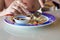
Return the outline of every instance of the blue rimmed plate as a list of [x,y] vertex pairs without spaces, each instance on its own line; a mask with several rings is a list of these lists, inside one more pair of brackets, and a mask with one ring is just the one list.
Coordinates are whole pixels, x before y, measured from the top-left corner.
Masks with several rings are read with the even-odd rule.
[[31,24],[32,25],[28,24],[17,24],[12,22],[6,18],[4,20],[5,23],[11,26],[18,27],[23,27],[21,28],[26,27],[24,28],[29,27],[41,27],[49,25],[56,21],[56,19],[53,15],[45,13],[42,13],[42,15],[43,15],[49,19],[49,20],[42,24],[35,25]]

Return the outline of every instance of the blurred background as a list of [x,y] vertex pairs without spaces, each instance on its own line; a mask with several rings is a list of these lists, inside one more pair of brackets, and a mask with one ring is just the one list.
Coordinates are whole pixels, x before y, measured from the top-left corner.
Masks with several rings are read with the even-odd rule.
[[43,2],[45,6],[46,7],[42,8],[42,11],[54,11],[60,9],[60,0],[44,0],[46,1],[43,0]]

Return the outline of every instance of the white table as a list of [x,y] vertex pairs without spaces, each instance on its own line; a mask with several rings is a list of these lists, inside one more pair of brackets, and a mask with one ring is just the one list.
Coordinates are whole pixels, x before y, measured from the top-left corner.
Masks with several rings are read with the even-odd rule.
[[48,26],[39,28],[35,28],[27,29],[28,30],[24,29],[21,29],[20,32],[19,36],[12,35],[4,30],[3,28],[7,26],[9,27],[11,27],[7,25],[2,21],[2,17],[0,17],[0,40],[60,40],[60,10],[53,12],[49,12],[56,17],[56,22],[55,22],[52,24]]

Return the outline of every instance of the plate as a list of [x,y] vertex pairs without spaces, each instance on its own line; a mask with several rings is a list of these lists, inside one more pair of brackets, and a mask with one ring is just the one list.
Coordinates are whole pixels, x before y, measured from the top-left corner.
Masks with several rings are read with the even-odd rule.
[[11,26],[24,28],[29,27],[41,27],[49,25],[55,22],[56,20],[55,16],[52,15],[47,13],[42,13],[42,15],[44,15],[47,19],[49,21],[47,21],[42,24],[35,25],[31,24],[32,25],[28,24],[17,24],[12,22],[5,17],[4,20],[5,23]]

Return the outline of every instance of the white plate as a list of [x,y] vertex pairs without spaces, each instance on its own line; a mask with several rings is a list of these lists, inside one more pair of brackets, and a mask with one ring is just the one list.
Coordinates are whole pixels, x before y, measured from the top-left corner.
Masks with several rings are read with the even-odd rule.
[[18,24],[14,23],[9,20],[5,18],[4,21],[7,25],[20,28],[26,28],[37,27],[41,27],[49,25],[53,23],[53,21],[54,23],[56,19],[53,15],[45,13],[42,13],[42,15],[44,15],[47,19],[47,21],[45,23],[41,24],[35,25],[23,24]]

